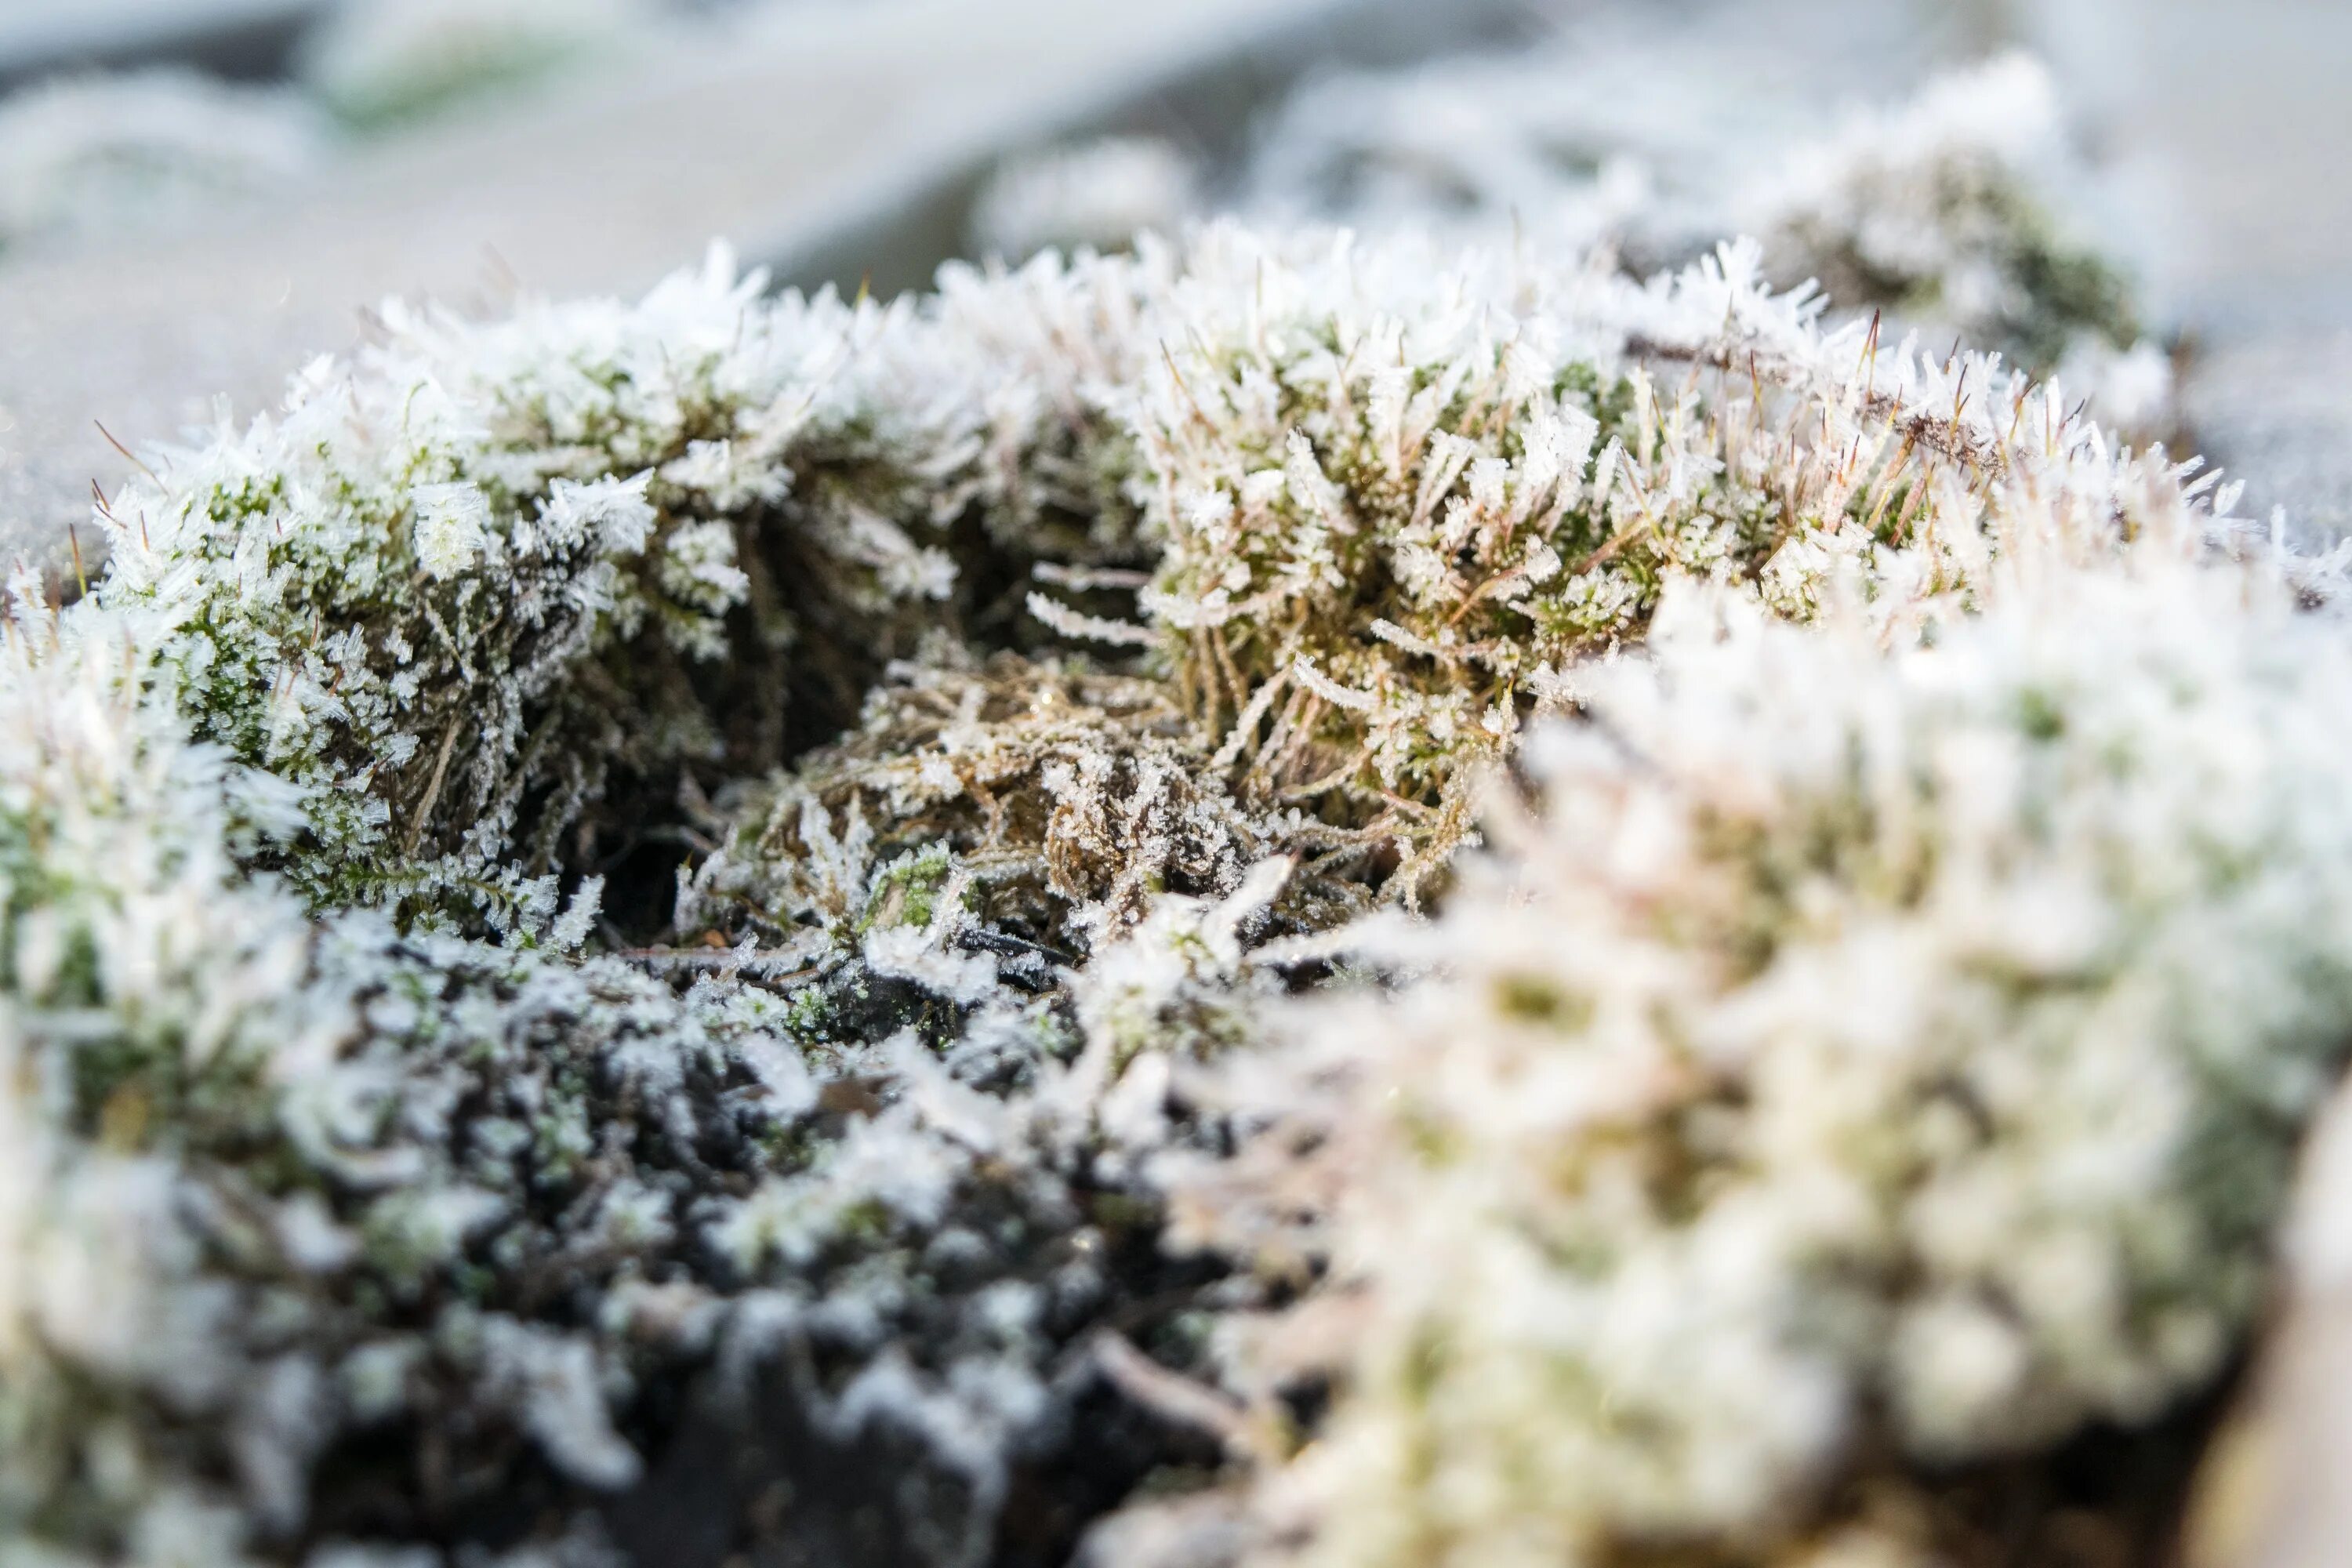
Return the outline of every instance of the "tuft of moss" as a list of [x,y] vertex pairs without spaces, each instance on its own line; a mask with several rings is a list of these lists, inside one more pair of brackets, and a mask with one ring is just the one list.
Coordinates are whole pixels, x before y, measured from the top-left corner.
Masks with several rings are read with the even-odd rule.
[[1862,616],[1801,631],[1697,589],[1671,599],[1647,659],[1591,674],[1589,717],[1529,742],[1532,808],[1505,807],[1435,921],[1363,932],[1361,951],[1404,978],[1391,987],[1310,998],[1261,1028],[1283,1045],[1232,1077],[1258,1140],[1234,1167],[1192,1158],[1173,1180],[1200,1237],[1288,1268],[1306,1256],[1325,1270],[1289,1333],[1259,1326],[1238,1341],[1236,1383],[1261,1390],[1329,1378],[1338,1394],[1314,1445],[1265,1482],[1265,1560],[1342,1563],[1799,1562],[1832,1536],[1899,1563],[1983,1560],[2001,1501],[1969,1468],[2054,1451],[2101,1426],[2149,1442],[2222,1377],[2253,1326],[2298,1142],[2352,1041],[2352,839],[2337,805],[2351,768],[2343,628],[2303,615],[2274,579],[2142,558],[2134,566],[2028,575],[1929,647],[1884,650]]

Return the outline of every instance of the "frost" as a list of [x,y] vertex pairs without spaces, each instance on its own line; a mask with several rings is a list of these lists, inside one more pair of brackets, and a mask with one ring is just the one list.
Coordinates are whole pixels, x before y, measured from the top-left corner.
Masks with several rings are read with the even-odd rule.
[[470,482],[417,486],[411,493],[416,533],[415,553],[421,570],[436,580],[446,581],[478,564],[483,552],[490,513],[488,501],[480,489]]
[[[1316,873],[1293,912],[1324,924],[1362,901],[1347,882],[1368,846],[1296,814],[1250,814],[1218,786],[1202,739],[1157,682],[1002,657],[975,671],[907,666],[872,694],[865,721],[844,743],[806,759],[790,774],[744,794],[680,906],[680,922],[735,929],[745,921],[779,936],[907,925],[934,928],[942,901],[969,908],[977,926],[1044,960],[1085,947],[1140,920],[1157,894],[1226,895],[1251,863],[1284,847],[1316,851]],[[923,848],[948,854],[927,862],[907,858]]]
[[[2160,453],[2126,453],[1991,357],[1933,360],[1862,323],[1823,330],[1816,297],[1766,289],[1756,248],[1733,245],[1701,265],[1647,285],[1486,258],[1442,262],[1410,242],[1277,246],[1230,226],[1203,232],[1179,258],[1147,244],[1143,264],[1175,268],[1124,412],[1147,483],[1139,533],[1160,545],[1158,570],[1138,599],[1191,713],[1234,763],[1235,795],[1245,802],[1315,800],[1350,827],[1410,847],[1396,889],[1410,898],[1468,830],[1464,780],[1510,747],[1514,718],[1539,676],[1639,637],[1664,583],[1678,575],[1746,583],[1783,615],[1810,616],[1835,578],[1859,574],[1890,621],[1927,620],[1966,603],[1988,561],[2024,539],[2078,554],[2138,531],[2193,532],[2183,480]],[[1133,623],[1040,611],[1047,626],[1097,644],[1134,641]]]
[[588,1486],[609,1489],[626,1486],[637,1479],[642,1468],[638,1457],[610,1426],[593,1349],[581,1341],[494,1316],[482,1324],[485,1363],[484,1384],[488,1397],[514,1401],[524,1426],[564,1471]]
[[[389,303],[383,340],[347,364],[323,361],[298,378],[282,416],[217,433],[210,446],[156,455],[154,472],[100,508],[114,562],[99,596],[168,628],[153,649],[199,731],[301,790],[310,834],[287,868],[315,899],[510,923],[567,831],[601,804],[613,773],[675,769],[740,750],[754,767],[781,742],[787,607],[805,604],[808,629],[843,634],[842,660],[906,597],[936,597],[940,581],[900,567],[925,553],[874,506],[881,500],[919,530],[930,518],[905,489],[950,436],[865,401],[845,380],[845,357],[905,331],[904,314],[824,299],[771,305],[719,256],[631,308],[610,302],[532,306],[491,325]],[[690,447],[728,440],[777,482],[719,496],[660,473]],[[774,707],[765,721],[725,714],[728,679],[764,684]],[[835,452],[853,471],[837,477],[799,453]],[[908,471],[864,477],[895,446]],[[724,673],[707,668],[730,647],[739,655]],[[796,465],[811,468],[782,510]]]
[[583,881],[571,897],[562,913],[549,928],[548,943],[553,951],[563,952],[577,952],[585,942],[598,919],[603,886],[602,878],[592,877]]

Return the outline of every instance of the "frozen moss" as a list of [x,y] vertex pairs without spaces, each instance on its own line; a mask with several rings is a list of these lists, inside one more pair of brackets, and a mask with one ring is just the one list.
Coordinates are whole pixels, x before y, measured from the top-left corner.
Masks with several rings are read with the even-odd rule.
[[1911,100],[1882,111],[1855,113],[1831,136],[1797,149],[1743,216],[1742,226],[1761,235],[1779,275],[1810,277],[1849,309],[1879,308],[1917,323],[1940,325],[2048,375],[2085,343],[2126,350],[2142,335],[2132,289],[2120,267],[2066,225],[2062,203],[2087,182],[2069,166],[2055,84],[2038,62],[2013,55],[1932,81]]
[[1242,800],[1311,803],[1345,826],[1388,834],[1409,849],[1394,885],[1408,898],[1470,829],[1464,784],[1478,763],[1508,754],[1526,714],[1573,702],[1576,663],[1640,637],[1666,582],[1692,576],[1740,584],[1780,614],[1804,619],[1841,575],[1857,575],[1885,617],[1909,622],[1967,606],[1988,559],[2018,547],[2096,552],[2150,528],[2178,529],[2199,491],[2160,455],[2116,453],[2097,429],[2070,421],[2053,394],[1979,356],[1935,362],[1860,323],[1822,331],[1816,299],[1767,290],[1751,247],[1647,286],[1487,259],[1447,266],[1410,243],[1313,251],[1222,227],[1201,235],[1153,297],[1158,353],[1119,403],[1133,434],[1139,535],[1160,552],[1138,623],[1083,614],[1040,594],[1032,611],[1070,637],[1153,648],[1192,716],[1214,737]]
[[[664,799],[682,769],[715,784],[792,751],[785,696],[803,703],[805,741],[852,714],[884,656],[910,650],[931,605],[985,643],[1075,637],[1165,675],[1223,789],[1262,820],[1293,809],[1404,851],[1392,888],[1410,899],[1468,829],[1464,780],[1508,749],[1526,713],[1572,700],[1573,662],[1638,636],[1664,581],[1684,574],[1744,582],[1783,614],[1807,616],[1832,576],[1858,571],[1893,618],[1966,604],[1974,574],[2031,520],[2076,553],[2173,520],[2197,495],[2158,456],[2126,457],[1990,358],[1930,362],[1859,325],[1822,331],[1812,300],[1767,291],[1746,247],[1647,288],[1600,274],[1218,228],[1127,258],[1045,258],[1014,273],[950,270],[937,297],[888,307],[761,297],[721,263],[669,282],[641,305],[528,306],[502,323],[388,309],[383,344],[306,375],[283,417],[176,455],[107,509],[118,562],[101,596],[159,616],[158,649],[199,730],[304,788],[315,831],[287,866],[316,899],[522,918],[550,871],[588,862],[616,789]],[[1126,614],[1117,567],[1144,574]]]
[[[216,433],[103,503],[114,562],[93,595],[60,612],[20,583],[1,682],[0,1193],[0,1553],[72,1563],[371,1561],[402,1550],[965,1564],[1051,1556],[1159,1468],[1273,1472],[1227,1524],[1298,1523],[1326,1561],[1546,1560],[1669,1544],[1744,1554],[1936,1497],[1924,1468],[2147,1417],[2206,1382],[2244,1331],[2286,1145],[2342,1035],[2339,631],[2252,568],[2197,564],[2245,544],[2226,497],[2159,455],[2128,456],[1987,358],[1932,362],[1761,286],[1752,247],[1667,279],[1228,228],[1013,270],[961,268],[897,306],[766,296],[719,259],[635,304],[524,305],[498,321],[391,307],[372,347],[305,374],[283,416]],[[1512,760],[1544,806],[1505,811],[1434,923],[1371,905],[1439,884]],[[1222,1363],[1218,1321],[1297,1300],[1289,1337]],[[2287,563],[2306,607],[2336,597],[2331,561]]]
[[787,689],[857,692],[855,668],[951,589],[953,566],[894,519],[929,527],[928,498],[913,468],[938,451],[920,405],[881,406],[860,372],[887,354],[906,314],[824,299],[769,304],[717,256],[635,305],[530,305],[492,325],[387,305],[379,341],[347,364],[321,361],[299,378],[282,415],[154,458],[154,470],[101,508],[114,554],[98,597],[152,626],[147,645],[199,733],[301,789],[311,829],[284,865],[318,904],[381,903],[411,912],[450,908],[508,924],[530,905],[616,771],[658,781],[685,764],[779,755]]
[[[877,1510],[910,1562],[973,1563],[992,1551],[1021,1479],[1072,1441],[1097,1329],[1164,1290],[1197,1281],[1157,1258],[1150,1204],[1092,1166],[1099,1136],[1062,1059],[1076,1048],[1071,1026],[986,973],[941,1051],[889,1023],[827,1044],[795,1029],[794,1001],[730,970],[679,992],[627,963],[395,931],[372,912],[313,920],[289,889],[243,869],[232,849],[270,825],[278,791],[210,747],[190,747],[106,614],[26,606],[8,641],[0,703],[17,739],[0,766],[0,1552],[66,1563],[293,1561],[326,1540],[541,1545],[599,1537],[643,1546],[680,1487],[741,1487],[721,1538],[820,1554],[855,1550]],[[780,1482],[887,1455],[835,1498],[775,1517],[756,1502]],[[693,1454],[720,1431],[773,1446],[716,1480]],[[1168,1442],[1146,1427],[1125,1439],[1137,1467]],[[550,942],[586,928],[577,909]]]
[[1912,328],[2000,353],[2041,376],[2132,349],[2142,332],[2126,267],[2078,215],[2099,186],[2047,69],[2028,55],[2006,55],[1933,77],[1906,92],[1805,92],[1795,86],[1823,67],[1786,56],[1786,41],[1738,36],[1694,40],[1685,27],[1584,19],[1534,48],[1326,79],[1302,89],[1267,129],[1247,177],[1246,210],[1342,222],[1374,235],[1437,229],[1461,243],[1511,244],[1559,255],[1609,246],[1637,273],[1683,264],[1733,232],[1762,239],[1769,275],[1785,287],[1814,279],[1844,313],[1885,312]]
[[1188,1226],[1285,1265],[1318,1258],[1328,1278],[1296,1329],[1244,1335],[1244,1385],[1265,1395],[1306,1374],[1339,1376],[1342,1393],[1318,1440],[1270,1484],[1265,1521],[1307,1529],[1307,1559],[1334,1564],[1796,1561],[1851,1524],[1897,1562],[1940,1562],[1974,1528],[1964,1491],[1880,1519],[1857,1499],[1928,1495],[1963,1462],[2042,1451],[2097,1422],[2140,1429],[2220,1378],[2251,1328],[2297,1136],[2352,1042],[2352,856],[2344,820],[2346,651],[2340,626],[2302,617],[2263,573],[2198,572],[2150,556],[2135,568],[2012,580],[1992,610],[1890,657],[1861,626],[1780,629],[1721,597],[1685,593],[1645,658],[1590,673],[1588,721],[1547,731],[1526,753],[1537,804],[1502,814],[1436,922],[1367,931],[1362,945],[1410,978],[1377,994],[1307,1004],[1288,1025],[1287,1074],[1254,1068],[1265,1136],[1239,1164],[1180,1180]]

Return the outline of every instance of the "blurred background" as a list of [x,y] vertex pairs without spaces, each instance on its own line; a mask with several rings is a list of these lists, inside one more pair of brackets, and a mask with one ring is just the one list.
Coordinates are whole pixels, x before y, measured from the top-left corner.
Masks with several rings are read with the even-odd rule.
[[[2248,502],[2323,532],[2352,521],[2351,100],[2337,81],[2352,55],[2352,7],[2333,0],[0,0],[0,552],[61,563],[67,528],[129,462],[118,450],[269,407],[292,368],[356,341],[375,301],[424,295],[485,310],[516,292],[634,292],[723,237],[786,285],[919,287],[943,259],[1081,243],[1108,246],[1231,208],[1263,218],[1410,228],[1570,255],[1598,244],[1635,269],[1681,260],[1717,234],[1806,219],[1838,241],[1812,261],[1838,303],[1991,337],[2088,395],[2127,434],[2193,445],[2255,482]],[[1896,231],[1873,211],[1857,167],[1953,149],[2015,173],[2070,247],[2101,258],[2128,292],[2095,310],[2097,342],[2003,317],[1980,254],[1943,232]]]

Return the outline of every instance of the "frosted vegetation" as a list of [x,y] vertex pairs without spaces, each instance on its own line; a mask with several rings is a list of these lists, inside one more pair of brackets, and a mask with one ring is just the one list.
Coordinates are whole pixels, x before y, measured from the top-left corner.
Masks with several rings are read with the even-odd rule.
[[1433,923],[1360,928],[1350,944],[1401,983],[1283,1005],[1265,1026],[1281,1045],[1225,1080],[1216,1102],[1256,1132],[1236,1162],[1181,1161],[1173,1178],[1186,1238],[1319,1279],[1306,1303],[1234,1333],[1232,1375],[1261,1398],[1311,1374],[1349,1388],[1318,1442],[1273,1483],[1264,1530],[1307,1532],[1302,1557],[1328,1564],[1658,1561],[1800,1561],[1831,1549],[1888,1564],[1986,1561],[1999,1526],[1937,1500],[1917,1469],[2036,1451],[2095,1422],[2144,1425],[2218,1376],[2252,1321],[2294,1136],[2342,1060],[2352,903],[2332,868],[2352,848],[2334,790],[2346,652],[2340,627],[2299,616],[2275,582],[2139,561],[2103,574],[2020,574],[1985,615],[1890,651],[1854,616],[1799,632],[1716,590],[1678,589],[1643,658],[1595,673],[1580,725],[1547,730],[1524,757],[1528,800],[1496,806],[1494,842]]
[[492,321],[390,305],[370,347],[302,370],[276,414],[205,434],[98,504],[109,569],[70,605],[18,574],[0,658],[0,1562],[49,1564],[859,1562],[1161,1564],[1993,1564],[2023,1540],[2140,1547],[2194,1451],[2200,1409],[2253,1332],[2295,1146],[2352,1042],[2352,688],[2337,559],[2284,555],[2196,465],[2121,444],[2056,387],[1769,282],[1769,248],[1735,241],[1645,282],[1602,253],[1224,225],[1012,268],[957,267],[896,303],[771,294],[719,253],[636,302],[528,303]]

